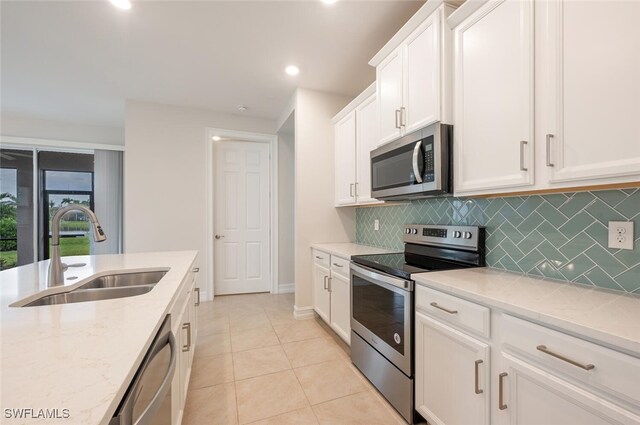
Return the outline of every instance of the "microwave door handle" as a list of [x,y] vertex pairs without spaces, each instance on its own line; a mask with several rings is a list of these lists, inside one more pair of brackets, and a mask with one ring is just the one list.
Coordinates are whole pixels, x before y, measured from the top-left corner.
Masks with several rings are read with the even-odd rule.
[[168,343],[170,347],[171,354],[168,368],[162,383],[158,390],[151,401],[144,410],[134,425],[151,425],[154,421],[154,416],[160,408],[172,384],[174,374],[176,365],[177,355],[177,348],[174,336],[172,332],[169,332],[168,339]]
[[418,162],[420,154],[420,150],[422,143],[421,141],[417,141],[413,150],[412,164],[415,178],[418,183],[422,183],[423,181],[421,173]]

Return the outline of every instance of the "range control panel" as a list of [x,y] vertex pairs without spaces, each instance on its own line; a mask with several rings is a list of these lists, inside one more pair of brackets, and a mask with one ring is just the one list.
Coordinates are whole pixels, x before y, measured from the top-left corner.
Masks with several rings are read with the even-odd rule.
[[411,243],[451,247],[462,249],[477,250],[478,244],[480,233],[484,231],[484,228],[473,226],[457,226],[406,224],[404,227],[404,242]]

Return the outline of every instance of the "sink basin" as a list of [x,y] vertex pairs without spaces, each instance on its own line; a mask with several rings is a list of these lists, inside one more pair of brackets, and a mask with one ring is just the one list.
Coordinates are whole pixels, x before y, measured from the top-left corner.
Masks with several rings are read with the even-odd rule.
[[50,295],[42,297],[25,305],[25,307],[51,305],[103,300],[128,297],[132,296],[141,295],[150,291],[155,286],[151,284],[149,285],[142,285],[123,287],[108,288],[88,289],[78,289],[63,293]]
[[147,293],[152,290],[157,283],[163,278],[167,271],[147,271],[145,272],[139,272],[123,273],[100,276],[93,279],[73,290],[65,292],[43,296],[22,306],[25,307],[51,305],[103,300],[128,297],[140,295]]
[[127,273],[100,276],[80,286],[77,290],[100,288],[118,288],[151,285],[157,284],[167,272],[165,271],[151,271],[147,272]]

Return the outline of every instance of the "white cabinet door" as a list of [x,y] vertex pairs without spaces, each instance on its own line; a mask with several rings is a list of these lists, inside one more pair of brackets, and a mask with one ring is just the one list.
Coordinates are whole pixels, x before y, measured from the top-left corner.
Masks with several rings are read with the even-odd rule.
[[640,417],[633,414],[561,379],[537,368],[529,363],[503,352],[501,360],[502,367],[499,371],[500,374],[507,373],[502,378],[502,410],[498,410],[506,423],[513,425],[608,425],[614,424],[635,425],[640,424]]
[[357,204],[365,204],[378,203],[381,202],[371,197],[371,177],[370,152],[377,147],[379,141],[378,132],[377,110],[376,95],[374,94],[359,105],[356,109],[356,117],[357,161],[356,165],[357,175],[356,185]]
[[355,204],[356,200],[355,193],[356,171],[356,114],[354,110],[335,125],[335,205],[350,205]]
[[455,190],[456,194],[479,193],[502,188],[509,188],[533,184],[534,147],[533,120],[533,69],[534,49],[533,26],[533,2],[525,0],[491,0],[454,29],[455,55],[455,132]]
[[402,55],[403,49],[399,48],[382,62],[376,69],[377,77],[376,84],[378,100],[379,128],[379,137],[378,146],[398,138],[401,134],[400,111],[403,105],[403,59]]
[[405,62],[404,71],[404,98],[405,114],[404,121],[406,134],[440,120],[440,49],[441,31],[440,15],[437,11],[429,17],[422,25],[409,36],[404,47]]
[[558,0],[544,3],[548,8],[548,21],[544,53],[547,53],[548,87],[545,109],[548,114],[545,128],[550,137],[548,142],[550,150],[547,167],[552,183],[595,179],[616,178],[614,182],[637,181],[640,173],[640,72],[640,1],[576,1]]
[[336,333],[348,343],[350,343],[350,335],[351,331],[350,324],[350,283],[348,279],[336,273],[332,273],[330,282],[331,302],[330,325]]
[[489,385],[490,367],[489,357],[490,349],[488,345],[416,311],[415,345],[416,359],[416,377],[415,402],[416,408],[430,423],[440,425],[461,425],[470,424],[479,425],[489,425],[490,399],[490,389]]
[[325,322],[330,323],[330,305],[331,301],[330,294],[328,290],[328,279],[330,276],[330,270],[314,263],[312,267],[313,269],[313,303],[314,309]]

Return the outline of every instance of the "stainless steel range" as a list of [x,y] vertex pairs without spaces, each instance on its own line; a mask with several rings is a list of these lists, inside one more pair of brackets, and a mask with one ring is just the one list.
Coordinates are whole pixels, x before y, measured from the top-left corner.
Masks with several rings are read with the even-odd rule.
[[414,348],[413,343],[414,321],[414,282],[412,274],[470,267],[485,266],[485,231],[483,227],[426,225],[404,225],[405,250],[401,253],[357,256],[352,257],[351,272],[351,360],[358,368],[376,387],[408,422],[412,424],[420,418],[414,408]]

